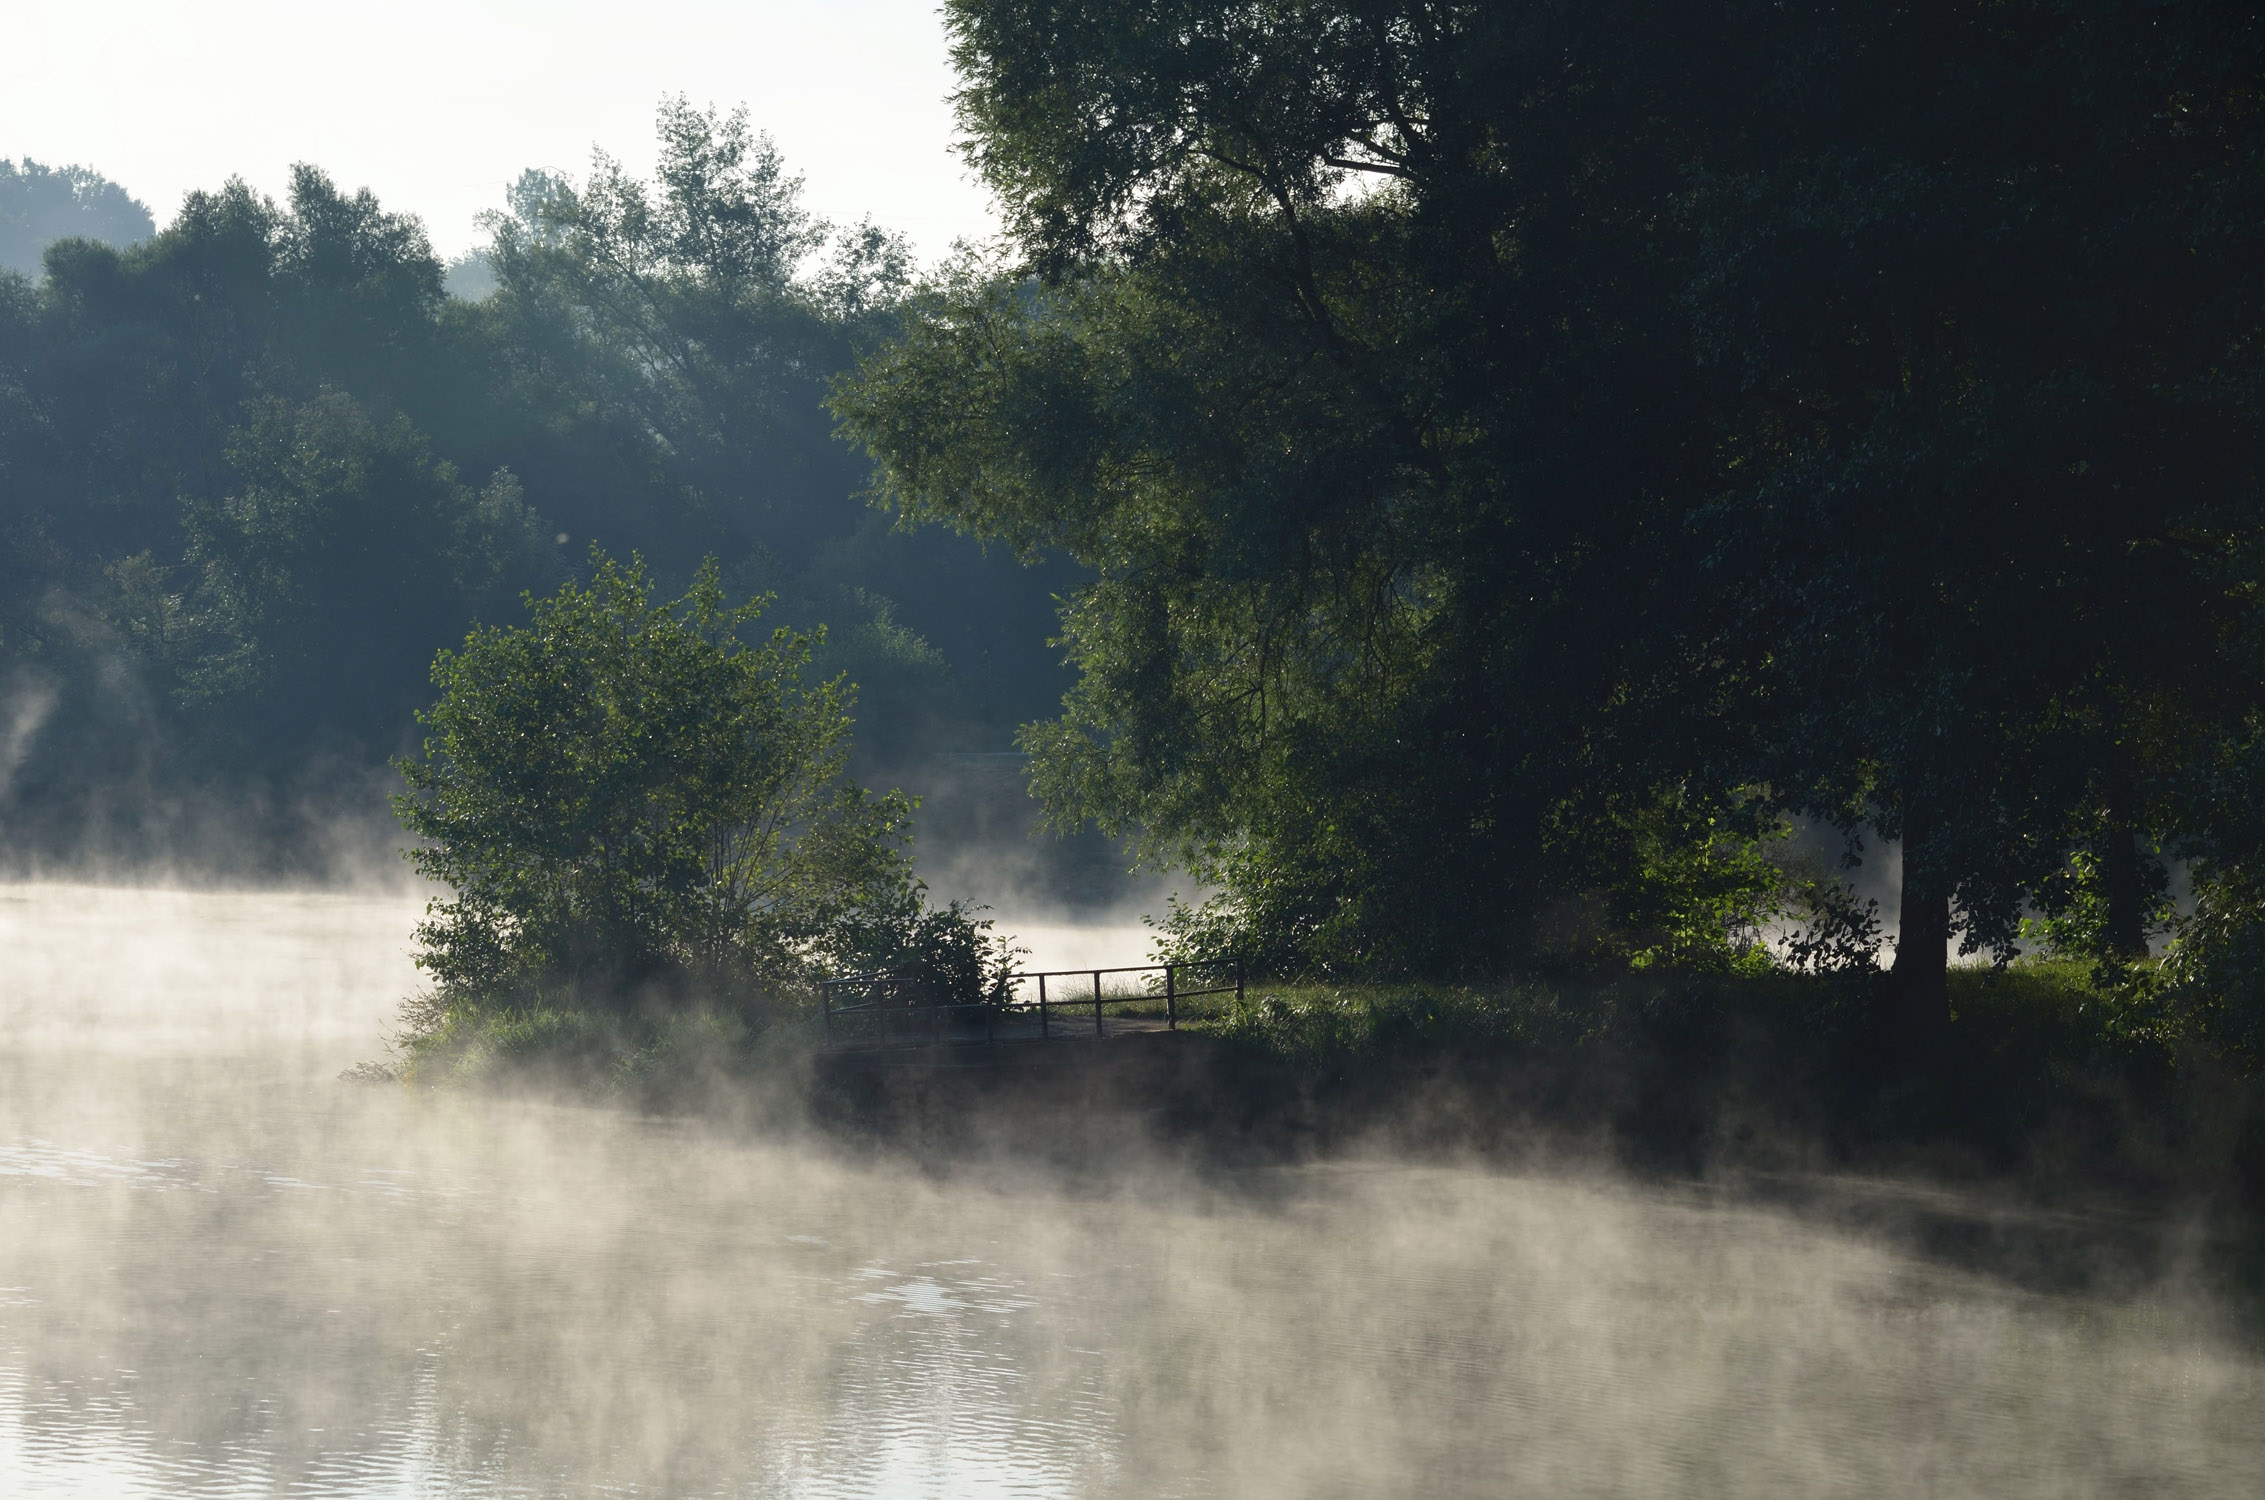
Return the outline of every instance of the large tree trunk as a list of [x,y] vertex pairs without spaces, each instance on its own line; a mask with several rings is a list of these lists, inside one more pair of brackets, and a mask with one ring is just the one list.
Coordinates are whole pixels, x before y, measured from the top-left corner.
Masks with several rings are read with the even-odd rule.
[[1915,1038],[1935,1035],[1948,1028],[1947,946],[1950,934],[1950,885],[1930,844],[1931,826],[1917,809],[1907,809],[1903,821],[1900,930],[1890,984],[1897,1029]]
[[2128,826],[2111,827],[2101,848],[2101,875],[2106,907],[2105,941],[2109,956],[2129,961],[2147,956],[2148,948],[2145,926],[2145,893],[2137,835]]

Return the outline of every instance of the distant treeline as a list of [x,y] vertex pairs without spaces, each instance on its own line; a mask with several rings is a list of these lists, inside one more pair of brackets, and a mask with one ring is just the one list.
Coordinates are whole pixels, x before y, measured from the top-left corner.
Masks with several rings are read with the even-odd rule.
[[[1334,0],[946,0],[966,150],[1005,210],[1006,240],[918,278],[887,234],[821,229],[745,122],[669,107],[657,179],[523,177],[452,298],[419,229],[303,169],[285,207],[227,186],[132,250],[67,240],[0,299],[0,444],[11,827],[60,840],[128,789],[269,783],[401,746],[432,648],[603,546],[644,552],[668,587],[713,551],[732,594],[772,587],[863,686],[862,755],[993,744],[1017,720],[1052,816],[1133,837],[1216,892],[1168,927],[1181,950],[1289,973],[1489,976],[1557,969],[1873,968],[1885,925],[1835,868],[1785,858],[1791,820],[1841,832],[1852,859],[1902,847],[1893,1015],[1938,1034],[1951,1020],[1945,944],[2005,959],[2027,941],[2087,958],[2120,1016],[2265,1063],[2265,16],[2250,0],[1930,0],[1926,3]],[[1030,575],[958,538],[892,533],[839,419],[896,510],[1077,571]],[[1061,714],[1044,639],[1059,632],[1077,673]],[[2193,877],[2190,915],[2169,900],[2176,862]]]
[[11,859],[195,858],[223,838],[238,856],[289,863],[326,820],[354,808],[382,817],[386,758],[413,748],[433,655],[480,621],[518,618],[516,595],[586,571],[592,547],[641,556],[674,588],[713,553],[733,594],[776,593],[771,619],[831,628],[817,668],[857,682],[859,766],[884,775],[934,751],[1004,749],[1016,725],[1054,710],[1068,678],[1047,643],[1068,572],[1029,569],[945,532],[909,537],[866,501],[867,460],[835,437],[823,400],[834,376],[897,329],[911,274],[905,245],[870,225],[835,230],[799,207],[799,182],[746,119],[664,105],[659,174],[643,183],[601,155],[584,181],[530,171],[510,190],[481,253],[444,268],[419,224],[303,165],[280,204],[236,181],[190,196],[161,232],[123,191],[88,170],[1,165],[0,348],[0,817]]
[[85,238],[122,248],[153,236],[156,227],[148,208],[116,184],[84,166],[51,167],[26,159],[14,163],[0,158],[0,271],[13,271],[35,277],[41,273],[43,251],[50,243],[69,238]]

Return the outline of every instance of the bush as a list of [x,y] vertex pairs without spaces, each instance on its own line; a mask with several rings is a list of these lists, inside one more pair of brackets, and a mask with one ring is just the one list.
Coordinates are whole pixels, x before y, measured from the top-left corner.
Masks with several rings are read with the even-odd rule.
[[912,802],[898,792],[874,796],[846,779],[848,687],[839,679],[811,685],[803,678],[816,638],[782,629],[749,641],[762,601],[727,608],[712,560],[680,601],[656,605],[644,567],[595,556],[595,577],[528,604],[527,625],[479,630],[433,668],[440,699],[419,718],[428,731],[423,758],[401,765],[411,790],[396,801],[403,825],[426,842],[411,855],[419,871],[451,888],[417,932],[431,992],[411,1009],[411,1038],[441,1039],[474,1017],[482,1049],[508,1054],[595,1031],[542,1017],[599,1015],[624,1046],[644,1045],[631,1021],[705,1009],[756,1023],[797,1006],[820,969],[844,960],[899,961],[906,946],[933,950],[946,968],[989,952],[987,935],[958,907],[928,912],[907,851]]
[[2204,862],[2194,870],[2195,912],[2179,925],[2177,940],[2164,961],[2159,981],[2165,1006],[2178,1025],[2208,1051],[2246,1072],[2265,1072],[2265,882],[2250,868],[2223,862]]

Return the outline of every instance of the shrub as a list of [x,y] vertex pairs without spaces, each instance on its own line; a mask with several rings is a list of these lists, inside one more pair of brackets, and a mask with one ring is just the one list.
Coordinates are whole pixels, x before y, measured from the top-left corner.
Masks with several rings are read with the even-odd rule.
[[907,857],[912,802],[896,791],[873,796],[846,778],[849,688],[839,679],[813,684],[803,678],[816,638],[782,628],[750,639],[763,601],[727,608],[712,560],[680,601],[656,605],[644,566],[595,556],[595,577],[528,603],[526,625],[479,630],[434,664],[439,700],[419,718],[428,731],[423,757],[400,766],[411,790],[395,803],[404,826],[426,842],[411,855],[419,871],[450,888],[417,932],[432,991],[411,1013],[411,1033],[438,1034],[454,1017],[599,1012],[621,1017],[679,1012],[692,1002],[746,1018],[795,1001],[820,967],[850,954],[898,959],[885,940],[983,945],[959,907],[929,913]]

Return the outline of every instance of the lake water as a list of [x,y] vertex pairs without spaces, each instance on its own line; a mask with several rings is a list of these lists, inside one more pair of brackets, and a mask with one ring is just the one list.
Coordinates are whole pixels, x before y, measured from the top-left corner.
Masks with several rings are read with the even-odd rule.
[[[1926,1257],[1844,1215],[1760,1206],[1750,1192],[1378,1161],[1222,1173],[1129,1158],[1077,1177],[1014,1154],[947,1167],[852,1153],[818,1139],[753,1139],[610,1112],[337,1084],[340,1067],[379,1054],[395,1001],[410,988],[408,899],[193,894],[18,885],[0,903],[0,1496],[1501,1496],[2256,1495],[2265,1484],[2265,1386],[2258,1351],[2202,1291],[2169,1272],[2075,1294]],[[1958,1213],[1956,1199],[1913,1186],[1819,1182],[1834,1201]],[[2044,1225],[2080,1244],[2092,1225]]]

